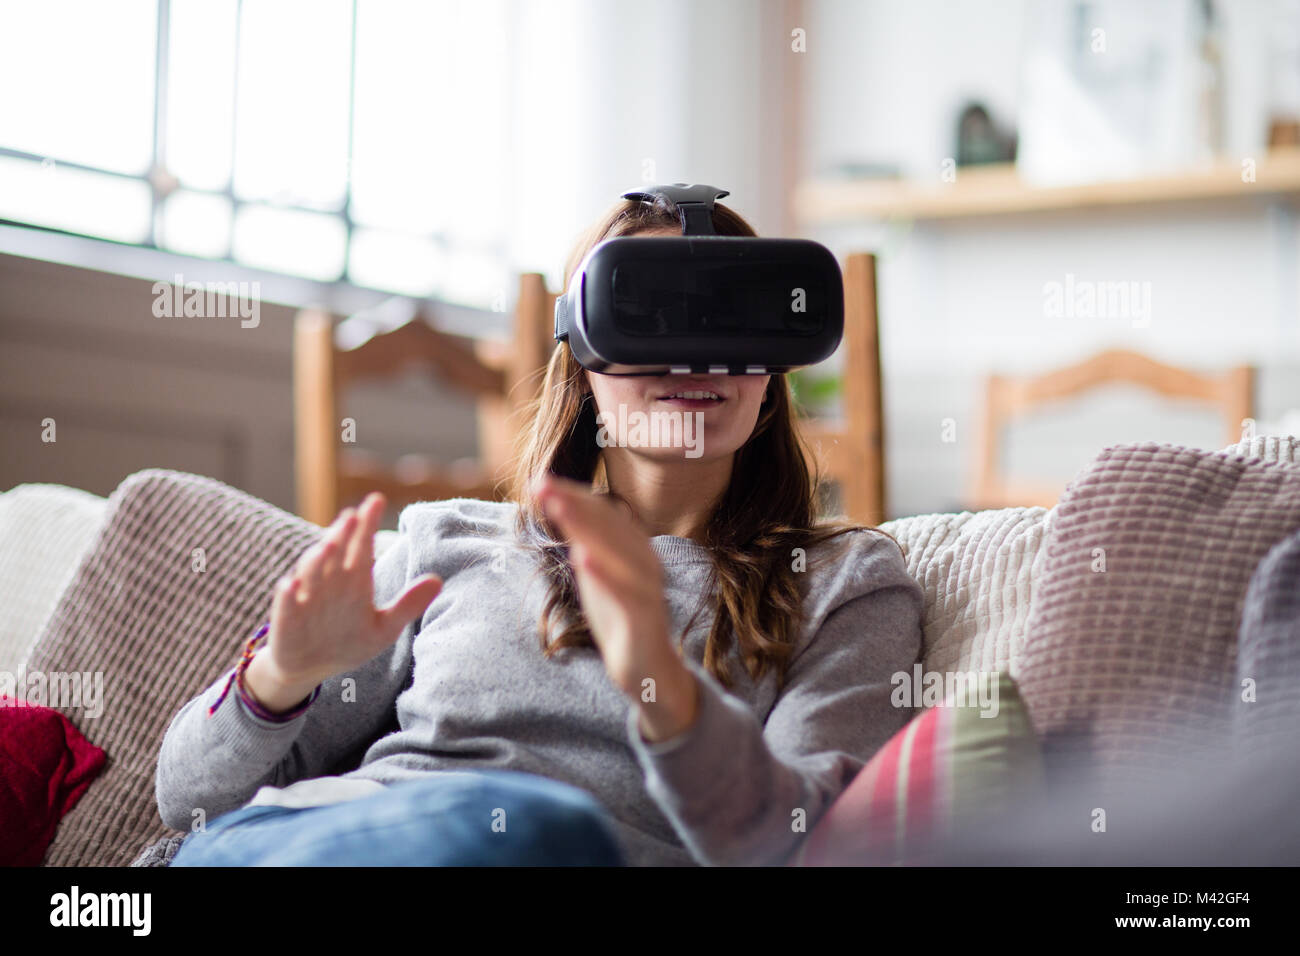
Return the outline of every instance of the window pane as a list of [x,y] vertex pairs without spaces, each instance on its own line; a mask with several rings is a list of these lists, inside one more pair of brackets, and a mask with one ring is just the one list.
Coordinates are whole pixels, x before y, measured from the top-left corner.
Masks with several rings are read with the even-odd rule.
[[444,233],[473,242],[498,240],[505,230],[505,201],[510,149],[508,92],[511,73],[507,8],[501,0],[458,0],[434,4],[409,0],[358,0],[356,95],[351,214],[357,222],[411,232]]
[[191,192],[182,190],[171,195],[164,204],[162,230],[159,243],[163,248],[186,254],[210,258],[225,258],[230,250],[232,206],[229,200],[224,196]]
[[435,291],[440,298],[481,308],[491,308],[499,295],[501,301],[506,301],[513,291],[511,284],[513,280],[501,256],[485,252],[477,252],[469,250],[458,250],[445,255],[440,271],[444,277]]
[[236,0],[206,0],[200,3],[172,3],[170,9],[169,87],[166,120],[166,166],[184,185],[205,189],[224,189],[230,181],[235,71]]
[[432,294],[437,287],[440,269],[439,250],[433,241],[428,239],[362,229],[354,231],[349,260],[349,279],[360,285],[422,297]]
[[347,0],[266,0],[242,4],[235,153],[234,188],[237,196],[330,209],[342,208],[347,172],[347,134],[351,41],[351,3]]
[[0,156],[0,217],[130,243],[143,243],[149,239],[151,212],[151,190],[144,181],[75,169],[50,162],[45,163]]
[[37,2],[8,2],[0,8],[0,145],[48,157],[133,174],[144,174],[152,163],[157,0],[41,0]]
[[343,270],[346,235],[344,225],[340,217],[264,206],[252,205],[241,208],[235,215],[233,240],[234,257],[240,261],[260,268],[327,281],[338,280]]

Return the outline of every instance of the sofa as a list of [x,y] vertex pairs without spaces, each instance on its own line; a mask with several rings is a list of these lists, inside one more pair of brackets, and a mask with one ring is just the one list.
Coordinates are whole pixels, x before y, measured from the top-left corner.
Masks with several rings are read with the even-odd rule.
[[[1101,774],[1150,770],[1211,739],[1230,745],[1231,704],[1242,666],[1236,645],[1248,583],[1271,549],[1300,530],[1300,443],[1290,437],[1256,437],[1217,452],[1150,443],[1108,447],[1082,469],[1056,506],[911,516],[880,526],[897,540],[924,594],[922,671],[1007,674],[1020,695],[1047,774],[1084,764]],[[107,499],[58,485],[22,484],[0,495],[0,599],[6,609],[0,634],[0,674],[98,672],[106,676],[102,712],[90,718],[82,707],[52,706],[107,758],[59,822],[42,860],[44,866],[164,865],[183,836],[163,825],[153,798],[155,762],[162,736],[175,711],[233,664],[246,637],[265,616],[272,585],[323,530],[270,504],[203,476],[150,468],[127,477]],[[358,752],[332,770],[341,773],[360,763]],[[382,531],[375,542],[380,554],[396,532]]]

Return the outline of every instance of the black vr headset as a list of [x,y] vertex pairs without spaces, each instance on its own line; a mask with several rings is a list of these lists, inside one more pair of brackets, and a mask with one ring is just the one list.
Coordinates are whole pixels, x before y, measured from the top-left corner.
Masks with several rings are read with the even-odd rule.
[[[609,239],[592,248],[575,272],[568,288],[555,302],[554,339],[567,341],[577,361],[586,369],[606,374],[643,375],[701,373],[734,375],[780,373],[822,361],[834,353],[843,335],[843,281],[838,262],[827,248],[811,240],[718,236],[712,222],[714,201],[730,193],[711,185],[677,183],[624,192],[622,198],[652,202],[661,197],[677,207],[683,236],[628,236]],[[632,371],[606,371],[612,366],[629,366]]]

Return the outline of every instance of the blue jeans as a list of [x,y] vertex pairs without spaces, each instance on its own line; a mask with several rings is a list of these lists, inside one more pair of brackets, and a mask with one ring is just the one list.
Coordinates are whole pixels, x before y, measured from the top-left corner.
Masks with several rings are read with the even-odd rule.
[[626,863],[610,816],[591,795],[574,786],[530,773],[492,769],[479,771],[435,771],[426,778],[388,785],[383,792],[321,807],[252,806],[226,813],[184,839],[170,866],[620,866]]

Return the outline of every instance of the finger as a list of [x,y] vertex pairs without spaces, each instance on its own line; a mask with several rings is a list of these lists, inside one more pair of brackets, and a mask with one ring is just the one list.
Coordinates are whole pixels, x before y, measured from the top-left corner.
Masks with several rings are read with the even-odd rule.
[[379,612],[382,623],[390,633],[394,630],[399,630],[416,618],[421,616],[441,590],[443,582],[437,575],[426,575],[416,581],[401,595]]
[[[627,520],[628,515],[616,500],[594,492],[585,484],[547,471],[535,485],[535,492],[547,514],[553,517],[563,534],[575,544],[579,542],[592,549],[614,579],[633,586],[640,584],[644,575],[657,571],[659,567],[642,566],[626,547],[630,534],[645,537],[645,531]],[[647,539],[645,551],[650,553]]]
[[381,493],[375,492],[367,496],[360,509],[358,524],[348,542],[343,565],[344,569],[350,571],[360,567],[369,569],[373,562],[373,550],[374,536],[377,532],[379,523],[385,507],[385,499]]
[[590,496],[592,492],[591,486],[546,471],[531,485],[531,492],[538,505],[544,509],[552,502],[572,500],[580,496]]
[[316,544],[304,557],[302,566],[297,575],[301,582],[299,590],[299,602],[305,602],[320,589],[321,585],[323,565],[330,557],[337,545],[328,536]]
[[298,606],[296,596],[300,581],[295,576],[289,575],[278,580],[273,596],[271,616],[273,622],[279,623],[287,621],[297,612]]
[[636,533],[634,528],[622,518],[618,508],[609,500],[602,500],[589,492],[577,493],[560,491],[556,494],[543,489],[542,495],[543,505],[548,515],[552,516],[566,536],[581,543],[592,550],[603,562],[619,569],[620,576],[638,573],[636,564],[627,554],[628,533]]
[[570,554],[570,563],[577,575],[597,581],[604,587],[620,595],[634,593],[645,584],[645,575],[629,569],[625,563],[611,563],[600,554],[580,545],[574,544]]
[[540,504],[548,514],[553,514],[571,524],[574,515],[582,511],[598,514],[611,515],[607,506],[612,503],[606,496],[597,495],[586,485],[548,473],[538,485],[536,493]]
[[329,576],[342,566],[346,547],[358,523],[356,508],[349,507],[342,510],[335,524],[329,533],[330,551],[327,557],[323,560],[321,571],[323,577]]
[[591,485],[548,471],[543,474],[535,485],[535,494],[547,490],[575,493],[590,493]]
[[310,580],[306,572],[317,564],[325,547],[346,515],[342,512],[326,527],[312,545],[301,554],[295,567],[295,572],[301,579],[301,584],[305,586]]
[[306,572],[316,559],[323,544],[323,539],[318,539],[299,556],[292,573],[298,583],[295,591],[295,595],[299,602],[305,601],[309,595],[308,580],[306,576]]

